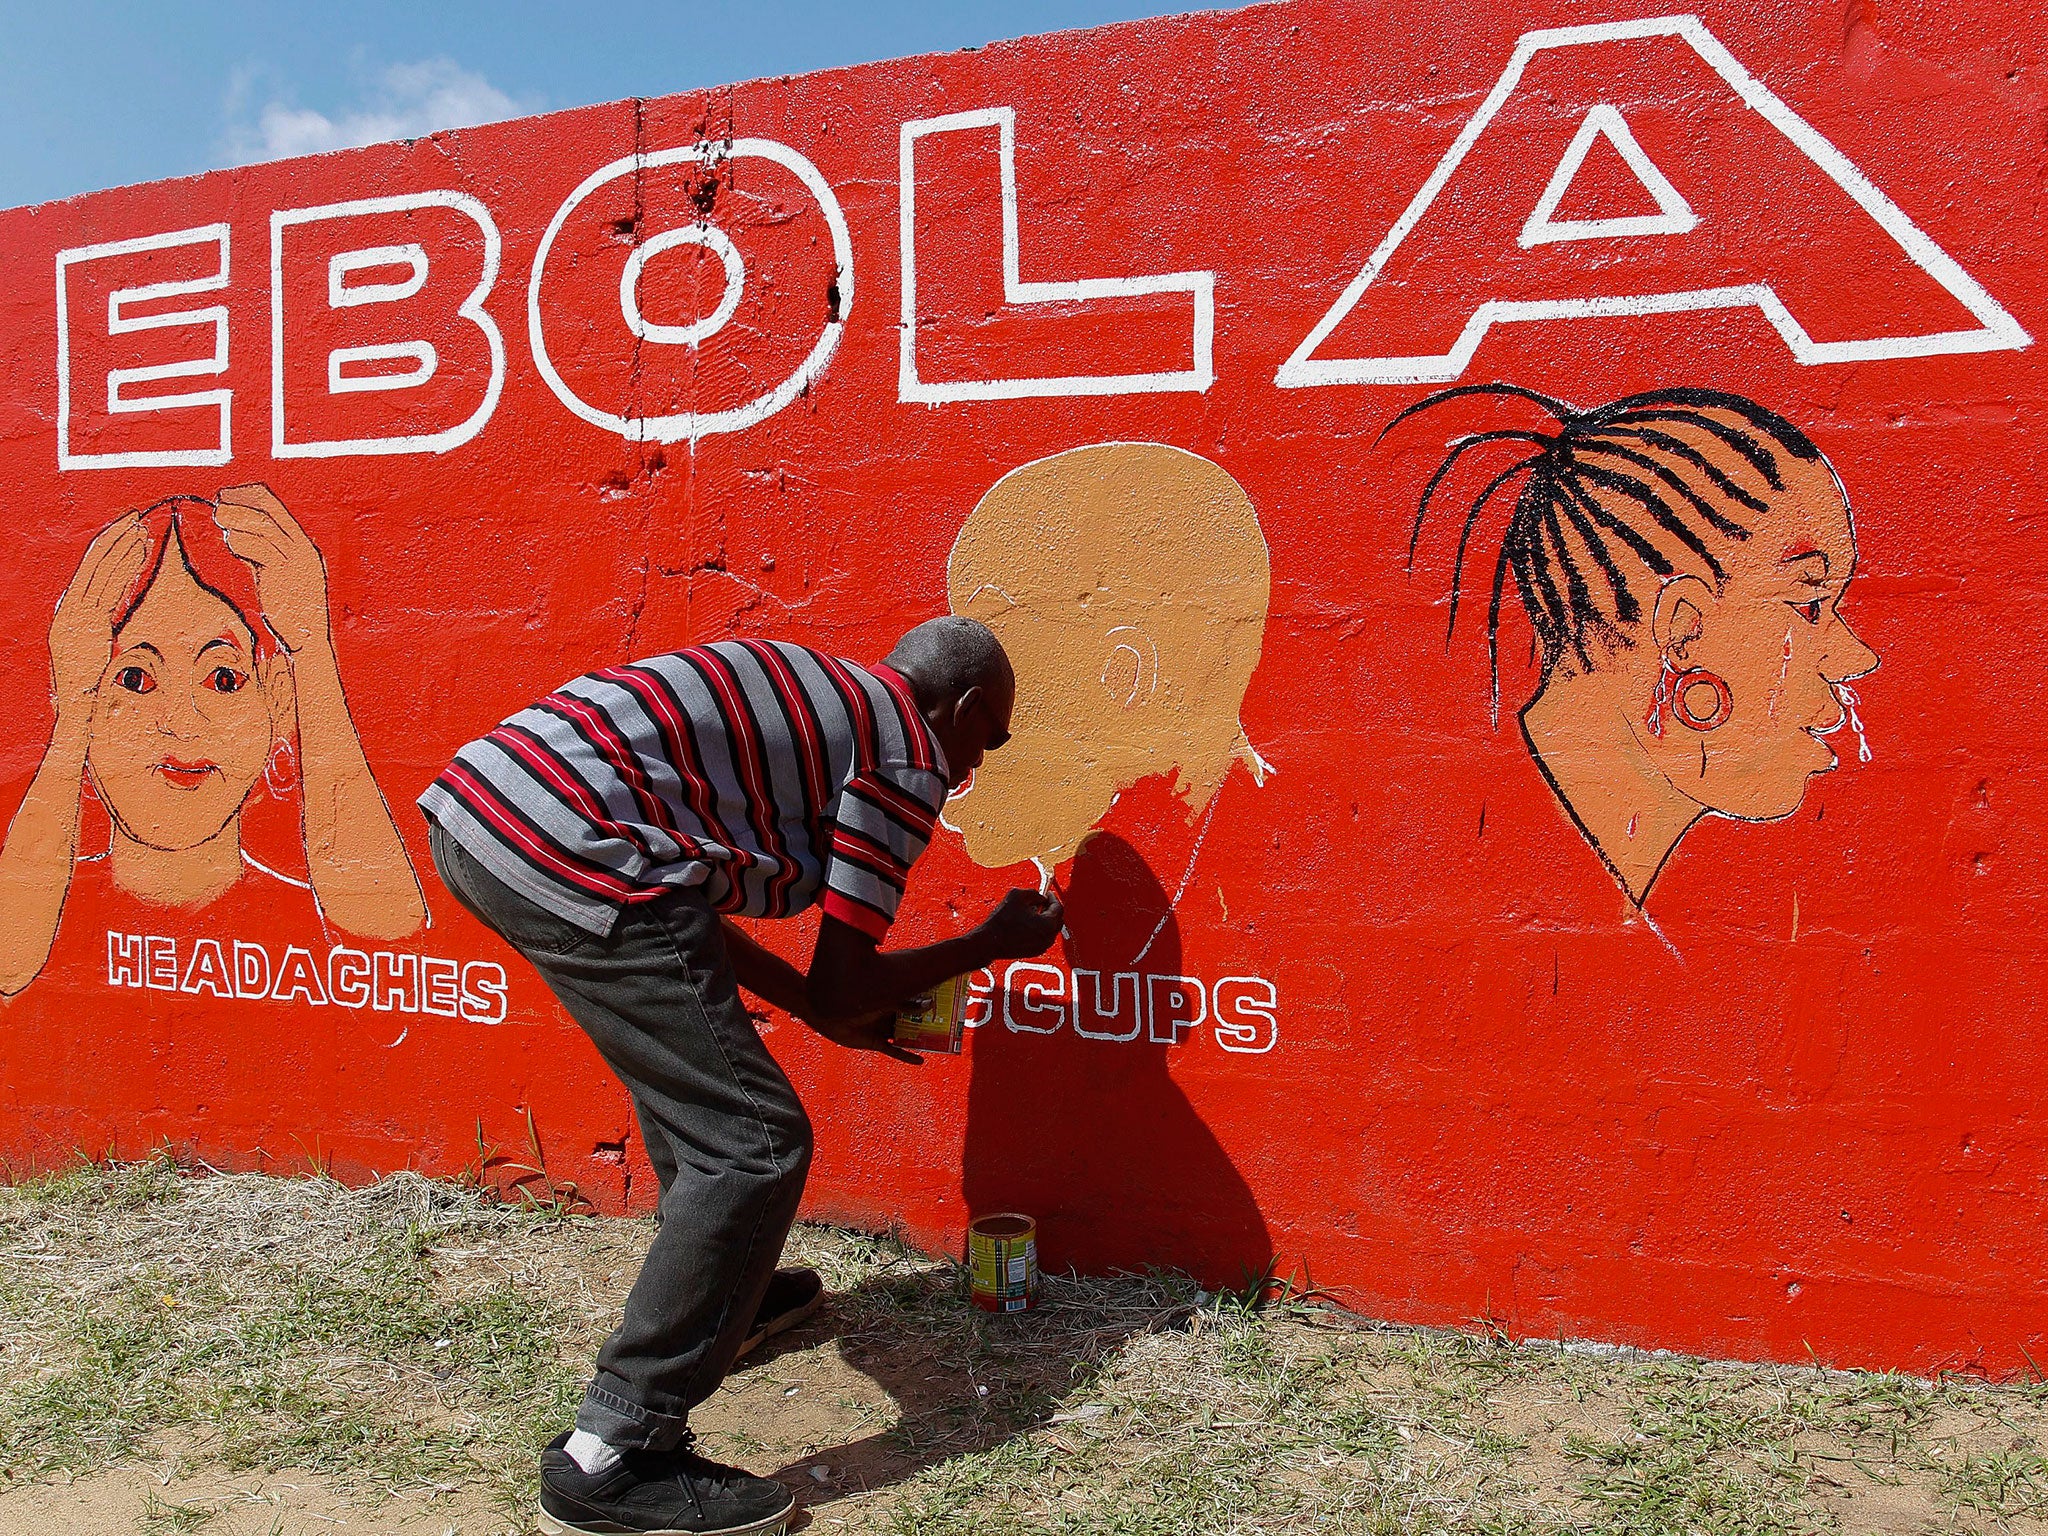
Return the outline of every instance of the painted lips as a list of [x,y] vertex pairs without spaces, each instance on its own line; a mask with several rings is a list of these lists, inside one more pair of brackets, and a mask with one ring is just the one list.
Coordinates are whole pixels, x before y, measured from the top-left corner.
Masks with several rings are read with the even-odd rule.
[[1826,757],[1826,766],[1816,771],[1827,772],[1838,766],[1840,761],[1839,755],[1827,738],[1842,729],[1847,722],[1847,715],[1838,704],[1834,715],[1827,723],[1802,728],[1814,740]]
[[211,775],[219,772],[218,765],[207,761],[188,763],[167,757],[151,768],[166,782],[174,788],[188,791],[198,788]]

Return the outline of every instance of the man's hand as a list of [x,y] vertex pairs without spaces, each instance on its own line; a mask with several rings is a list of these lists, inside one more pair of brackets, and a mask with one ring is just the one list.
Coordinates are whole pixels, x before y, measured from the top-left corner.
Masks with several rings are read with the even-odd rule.
[[978,934],[991,958],[1028,959],[1043,953],[1061,933],[1063,924],[1063,906],[1057,897],[1019,887],[1010,891],[980,927]]
[[[803,1007],[796,1012],[831,1039],[847,1020],[867,1020],[950,979],[1007,958],[1025,959],[1043,953],[1061,933],[1064,910],[1057,899],[1026,889],[1011,891],[984,922],[966,934],[914,949],[881,952],[875,937],[829,914],[824,917],[804,987]],[[912,1059],[898,1048],[879,1043],[887,1025],[876,1031],[861,1025],[842,1043]]]
[[826,1039],[849,1049],[875,1051],[910,1065],[923,1065],[921,1056],[896,1044],[891,1037],[895,1021],[893,1011],[856,1018],[829,1019],[801,1014],[797,1015],[802,1022]]

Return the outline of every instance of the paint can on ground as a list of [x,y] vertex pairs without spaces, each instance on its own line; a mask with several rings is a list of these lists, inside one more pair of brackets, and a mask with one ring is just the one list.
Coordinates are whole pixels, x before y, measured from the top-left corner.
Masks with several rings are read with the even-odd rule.
[[906,1000],[899,1008],[891,1037],[894,1043],[907,1049],[928,1053],[960,1054],[967,1001],[969,978],[963,974],[942,983],[930,992]]
[[1025,1311],[1036,1304],[1039,1285],[1035,1220],[1021,1214],[1005,1213],[979,1218],[970,1224],[968,1235],[968,1257],[973,1302],[986,1310],[1005,1312]]

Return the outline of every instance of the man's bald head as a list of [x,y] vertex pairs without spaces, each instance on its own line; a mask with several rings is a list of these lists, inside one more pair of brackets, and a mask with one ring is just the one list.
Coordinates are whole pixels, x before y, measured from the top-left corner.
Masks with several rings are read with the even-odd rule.
[[917,625],[901,638],[884,663],[908,681],[920,711],[944,752],[952,786],[958,787],[980,766],[985,753],[1008,742],[1016,682],[1009,659],[996,635],[982,622],[958,616],[945,616]]
[[950,615],[923,622],[904,634],[884,662],[910,682],[922,706],[950,704],[976,688],[1006,698],[1014,693],[1014,672],[1000,641],[987,626],[973,619]]

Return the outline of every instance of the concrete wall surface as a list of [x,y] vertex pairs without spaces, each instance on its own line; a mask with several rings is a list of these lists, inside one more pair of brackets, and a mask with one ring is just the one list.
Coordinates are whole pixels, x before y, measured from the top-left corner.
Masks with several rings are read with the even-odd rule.
[[[645,1208],[654,1184],[626,1098],[533,973],[438,884],[415,799],[458,747],[574,673],[712,638],[774,636],[873,662],[907,623],[952,609],[997,629],[1021,677],[1015,739],[950,806],[891,942],[951,933],[1011,885],[1058,884],[1070,931],[1048,956],[980,975],[966,1053],[908,1068],[763,1019],[819,1130],[807,1211],[956,1247],[970,1212],[1031,1212],[1050,1268],[1179,1265],[1221,1283],[1276,1263],[1378,1316],[1763,1358],[2010,1374],[2048,1356],[2041,726],[2048,713],[2043,34],[2032,6],[1948,1],[1424,8],[1300,0],[539,117],[0,212],[0,485],[7,507],[0,743],[0,1154],[14,1171],[169,1142],[230,1165],[340,1172],[537,1162],[608,1209]],[[812,920],[761,926],[800,958]]]

